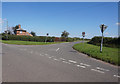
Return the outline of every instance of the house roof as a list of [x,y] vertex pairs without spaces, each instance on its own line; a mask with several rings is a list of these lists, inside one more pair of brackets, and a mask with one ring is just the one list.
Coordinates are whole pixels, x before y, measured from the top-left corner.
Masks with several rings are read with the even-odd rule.
[[16,29],[16,31],[25,31],[27,30],[23,30],[22,28],[20,29]]

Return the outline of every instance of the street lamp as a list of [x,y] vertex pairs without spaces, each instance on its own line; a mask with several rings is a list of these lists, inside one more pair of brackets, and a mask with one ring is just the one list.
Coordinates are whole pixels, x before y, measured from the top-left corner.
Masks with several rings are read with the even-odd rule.
[[47,42],[47,38],[49,34],[50,33],[45,34],[47,35],[46,37],[45,44]]
[[101,44],[100,48],[100,52],[102,52],[102,48],[103,40],[103,34],[104,30],[109,26],[107,26],[103,24],[100,25],[100,26],[102,34]]
[[82,32],[83,40],[83,44],[84,42],[85,32]]

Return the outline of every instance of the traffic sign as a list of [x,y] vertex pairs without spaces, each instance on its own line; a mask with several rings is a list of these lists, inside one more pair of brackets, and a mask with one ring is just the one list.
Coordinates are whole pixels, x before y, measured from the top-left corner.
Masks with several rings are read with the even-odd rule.
[[82,36],[85,37],[85,32],[82,32]]

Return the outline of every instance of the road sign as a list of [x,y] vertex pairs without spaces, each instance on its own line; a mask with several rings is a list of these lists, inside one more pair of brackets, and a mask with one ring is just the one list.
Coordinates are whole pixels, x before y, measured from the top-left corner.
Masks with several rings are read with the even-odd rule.
[[103,24],[100,25],[101,30],[102,34],[106,28],[107,28],[107,26]]
[[82,36],[85,37],[85,32],[82,32]]
[[48,36],[49,34],[50,33],[45,34]]

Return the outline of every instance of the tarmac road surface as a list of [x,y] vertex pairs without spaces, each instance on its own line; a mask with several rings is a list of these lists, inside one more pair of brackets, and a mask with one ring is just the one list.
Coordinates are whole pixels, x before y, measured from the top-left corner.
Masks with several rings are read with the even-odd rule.
[[75,44],[80,42],[72,42],[70,43],[64,43],[48,45],[18,45],[6,44],[2,44],[2,81],[5,82],[117,82],[120,77],[119,75],[118,77],[118,67],[95,59],[87,56],[87,55],[80,53],[74,50],[72,47]]

